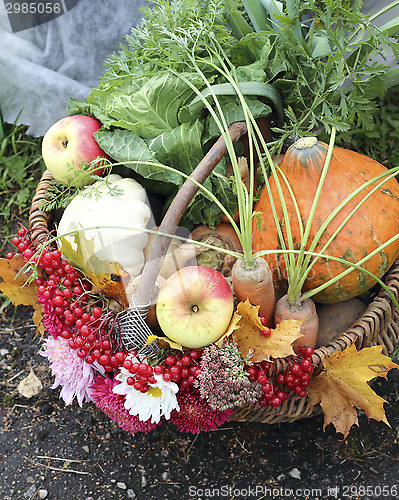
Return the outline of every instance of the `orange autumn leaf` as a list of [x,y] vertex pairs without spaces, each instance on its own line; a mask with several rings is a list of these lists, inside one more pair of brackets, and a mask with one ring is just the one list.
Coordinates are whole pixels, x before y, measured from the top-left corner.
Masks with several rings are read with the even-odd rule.
[[167,337],[161,337],[154,334],[147,337],[146,345],[151,344],[155,341],[157,342],[160,348],[168,349],[169,348],[178,350],[183,351],[183,346],[180,344],[173,341]]
[[233,332],[239,328],[239,324],[238,324],[241,318],[241,317],[236,311],[233,315],[225,333],[222,336],[216,343],[221,348],[224,342]]
[[25,263],[23,257],[19,255],[16,255],[10,260],[3,258],[0,259],[0,277],[2,281],[0,284],[0,291],[9,298],[12,303],[16,306],[20,305],[31,306],[34,308],[33,320],[40,334],[44,334],[44,327],[42,323],[42,305],[38,303],[37,286],[34,280],[30,280],[30,274],[21,273],[17,278],[17,276]]
[[24,265],[24,259],[20,255],[16,255],[10,260],[4,258],[0,259],[0,278],[4,281],[0,283],[0,291],[8,297],[14,305],[27,305],[32,306],[37,305],[37,284],[33,281],[29,283],[30,274],[21,273],[18,277],[16,277]]
[[244,360],[252,351],[251,362],[269,361],[273,358],[281,358],[295,354],[292,348],[292,343],[299,338],[301,338],[300,327],[303,321],[293,320],[283,320],[275,329],[271,329],[271,333],[270,337],[263,336],[261,332],[265,328],[262,324],[258,314],[259,306],[254,306],[247,300],[243,303],[239,303],[235,312],[240,318],[236,325],[238,327],[234,333],[238,348]]
[[320,404],[324,413],[324,428],[331,423],[335,426],[336,430],[346,437],[353,424],[358,425],[357,409],[362,409],[368,417],[389,424],[386,418],[383,405],[386,401],[375,393],[367,383],[377,377],[386,377],[390,369],[399,367],[389,357],[382,354],[383,346],[375,346],[358,350],[354,344],[341,352],[335,351],[331,357],[323,359],[323,371],[310,382],[308,389],[308,396],[312,405]]

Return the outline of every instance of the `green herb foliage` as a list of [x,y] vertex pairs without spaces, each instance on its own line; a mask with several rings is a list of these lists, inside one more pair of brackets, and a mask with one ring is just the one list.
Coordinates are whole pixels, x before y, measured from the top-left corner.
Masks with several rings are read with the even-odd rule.
[[375,100],[376,111],[374,115],[374,127],[370,130],[366,130],[362,128],[353,128],[341,138],[339,142],[341,146],[349,148],[371,157],[383,164],[388,168],[399,167],[399,151],[398,147],[399,141],[399,85],[392,88],[381,98]]
[[[391,68],[385,64],[384,57],[390,48],[398,58],[399,45],[391,36],[399,32],[397,21],[380,29],[374,28],[371,17],[360,13],[362,1],[322,0],[287,0],[283,3],[269,0],[262,0],[262,5],[269,8],[272,21],[264,24],[263,31],[242,38],[239,44],[246,48],[250,47],[253,53],[254,64],[263,57],[262,40],[265,44],[272,43],[272,49],[267,57],[271,71],[267,74],[283,98],[286,116],[284,127],[278,130],[284,142],[290,135],[293,140],[303,134],[323,132],[329,134],[333,125],[339,133],[346,132],[353,128],[371,130],[374,125],[373,115],[376,110],[376,100],[393,82]],[[258,0],[245,1],[248,13],[258,6]],[[252,40],[249,46],[248,37]],[[276,75],[276,62],[278,70]]]
[[[119,54],[111,56],[106,62],[107,69],[98,88],[92,91],[86,103],[71,101],[67,113],[90,113],[103,122],[103,129],[94,135],[100,146],[117,162],[137,162],[126,166],[134,171],[143,185],[154,192],[165,194],[168,198],[166,205],[174,196],[184,181],[183,177],[164,169],[162,165],[171,166],[187,175],[191,174],[220,132],[203,104],[198,100],[197,91],[206,90],[207,82],[217,89],[219,101],[228,124],[244,119],[244,112],[235,93],[218,70],[218,62],[210,49],[215,47],[228,57],[235,47],[236,41],[224,25],[224,4],[218,0],[175,0],[170,3],[160,2],[150,9],[145,9],[143,22],[126,37],[126,43]],[[268,104],[271,98],[277,98],[274,90],[265,85],[266,75],[262,68],[236,67],[237,81],[258,83],[258,87],[245,90],[250,108],[255,117],[269,114],[271,110]],[[207,189],[218,197],[232,214],[237,210],[237,204],[230,180],[226,178],[227,158],[215,168],[205,183]],[[202,193],[197,194],[184,216],[186,225],[191,226],[203,223],[213,226],[220,218],[220,210]],[[207,81],[196,71],[197,64]],[[194,54],[195,63],[187,54]]]

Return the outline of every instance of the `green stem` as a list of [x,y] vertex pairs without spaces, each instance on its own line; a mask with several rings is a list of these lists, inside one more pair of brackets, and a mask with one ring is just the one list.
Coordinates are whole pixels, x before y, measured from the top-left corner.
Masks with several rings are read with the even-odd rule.
[[[360,186],[352,193],[348,196],[333,210],[320,227],[314,238],[310,247],[309,246],[309,251],[314,251],[321,237],[331,222],[349,202],[366,188],[378,180],[382,177],[386,177],[363,197],[346,217],[323,246],[320,252],[323,253],[350,219],[375,191],[377,191],[380,187],[399,173],[399,166],[376,176]],[[300,292],[307,277],[313,267],[320,257],[316,258],[309,264],[311,257],[307,256],[306,260],[305,270],[303,273],[301,281],[297,284],[297,291]]]
[[[371,272],[363,268],[361,264],[366,261],[381,250],[390,244],[399,239],[399,234],[390,239],[386,244],[382,245],[375,251],[367,256],[357,263],[353,263],[341,258],[328,255],[321,255],[318,253],[306,251],[305,253],[311,256],[318,256],[335,261],[348,266],[348,269],[316,288],[308,291],[301,295],[298,302],[301,302],[319,293],[329,286],[355,270],[363,272],[375,280],[387,293],[399,311],[399,304],[387,285],[379,278]],[[254,254],[255,259],[266,255],[283,253],[283,251],[275,250],[264,250]],[[286,252],[299,253],[299,250],[286,250]]]
[[300,251],[295,267],[293,282],[289,284],[289,286],[287,294],[289,303],[293,304],[298,301],[301,291],[302,290],[297,291],[297,285],[306,269],[303,265],[304,259],[304,252],[306,249],[313,221],[322,190],[328,170],[333,150],[335,139],[335,129],[333,126],[328,149],[322,172],[316,189],[308,219],[306,223],[305,230],[303,237],[301,238]]
[[[377,18],[389,11],[398,5],[399,5],[399,0],[395,0],[395,1],[381,9],[374,14],[370,16],[369,15],[368,21],[369,19],[369,23],[371,23]],[[363,28],[364,30],[364,25],[359,25],[348,40],[348,44],[352,41]]]

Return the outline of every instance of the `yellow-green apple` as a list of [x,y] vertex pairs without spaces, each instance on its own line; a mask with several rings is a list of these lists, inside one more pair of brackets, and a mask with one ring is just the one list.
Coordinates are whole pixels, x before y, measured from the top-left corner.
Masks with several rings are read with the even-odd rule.
[[102,175],[107,156],[94,139],[93,133],[100,129],[102,124],[99,120],[85,115],[72,115],[64,118],[53,124],[44,135],[42,143],[42,154],[46,167],[55,179],[65,184],[73,186],[77,186],[91,183],[93,180],[89,173],[82,170],[82,164],[92,162],[98,158],[98,163],[95,163],[95,168],[90,174]]
[[217,270],[203,266],[187,266],[177,271],[167,279],[159,293],[156,309],[156,313],[159,325],[166,336],[173,341],[190,348],[199,348],[210,344],[218,340],[225,332],[230,322],[233,313],[234,303],[232,291],[225,277]]

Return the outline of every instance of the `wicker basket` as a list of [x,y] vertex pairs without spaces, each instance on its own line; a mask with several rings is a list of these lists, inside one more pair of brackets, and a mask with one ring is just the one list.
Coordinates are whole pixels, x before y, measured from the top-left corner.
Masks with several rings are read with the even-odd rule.
[[[316,349],[312,358],[315,368],[313,376],[321,371],[324,358],[332,355],[336,350],[342,351],[354,343],[358,350],[375,345],[384,345],[383,354],[390,355],[399,341],[399,313],[386,291],[382,289],[370,303],[366,311],[354,324],[335,339],[331,344]],[[267,423],[289,422],[321,413],[321,406],[310,406],[308,397],[301,398],[292,393],[278,408],[262,407],[257,404],[246,405],[235,410],[230,419],[234,421],[247,421]],[[40,207],[47,198],[47,192],[53,176],[46,170],[39,183],[31,207],[29,220],[32,240],[35,246],[44,245],[48,239],[51,214],[42,211]],[[157,234],[157,241],[153,244],[151,253],[143,271],[143,275],[137,295],[137,303],[147,304],[146,290],[152,289],[171,239]],[[199,188],[196,184],[187,180],[180,189],[161,223],[160,231],[173,235],[180,221],[176,209],[176,205],[187,207]],[[226,153],[226,145],[221,137],[211,149],[191,175],[198,183],[202,183]],[[397,260],[385,277],[385,283],[396,299],[399,300],[399,260]],[[232,125],[229,130],[234,143],[246,132],[246,123],[239,122]],[[284,373],[288,366],[286,359],[277,359],[276,364],[276,373]]]

